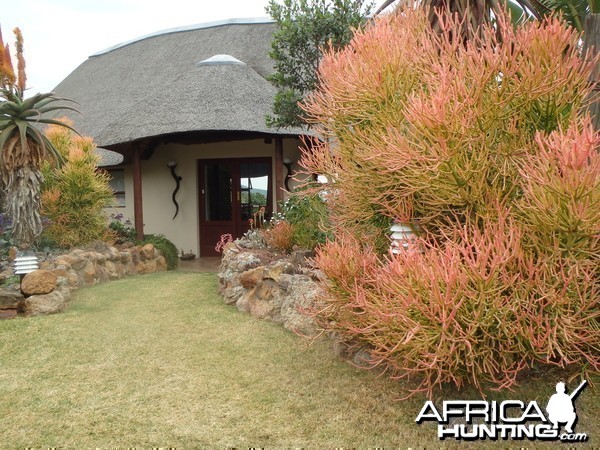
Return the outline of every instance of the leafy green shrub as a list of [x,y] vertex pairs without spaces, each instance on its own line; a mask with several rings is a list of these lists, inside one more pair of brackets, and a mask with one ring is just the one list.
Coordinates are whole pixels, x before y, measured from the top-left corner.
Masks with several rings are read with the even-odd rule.
[[178,267],[179,261],[179,256],[177,247],[168,239],[164,235],[160,234],[149,234],[144,236],[144,240],[138,243],[140,245],[144,245],[149,243],[153,244],[155,248],[157,248],[166,259],[167,265],[168,270],[174,270]]
[[[512,386],[521,372],[533,364],[552,364],[571,371],[600,372],[600,283],[595,273],[600,252],[600,156],[597,150],[600,140],[588,120],[577,115],[591,91],[587,80],[594,61],[583,61],[578,50],[578,35],[554,19],[514,28],[501,16],[496,29],[484,28],[476,41],[460,45],[452,37],[462,35],[457,19],[445,17],[446,30],[440,37],[430,32],[424,12],[408,9],[399,14],[377,19],[372,27],[358,32],[347,49],[326,55],[320,67],[321,86],[304,106],[325,139],[303,154],[301,163],[309,173],[324,174],[330,182],[325,188],[334,238],[318,250],[317,262],[328,278],[327,294],[316,314],[321,325],[371,349],[375,364],[388,367],[394,376],[421,380],[417,389],[432,393],[447,382],[457,385],[490,383],[498,389]],[[421,234],[407,253],[389,254],[389,225],[394,219],[415,224]]]
[[97,156],[94,152],[95,147],[91,139],[76,136],[67,128],[52,125],[46,132],[47,137],[67,161],[59,169],[54,169],[47,163],[43,168],[44,181],[42,189],[42,212],[49,220],[49,226],[44,229],[45,237],[55,242],[61,247],[81,246],[97,240],[108,240],[112,236],[106,225],[106,216],[103,210],[113,202],[113,193],[109,184],[109,177],[106,172],[97,170]]
[[115,236],[116,243],[122,243],[128,241],[134,242],[137,238],[137,234],[135,229],[132,225],[130,218],[123,221],[123,214],[119,213],[120,214],[110,214],[111,221],[109,224],[109,228],[114,232]]
[[285,221],[289,222],[293,231],[292,237],[293,245],[307,249],[313,249],[327,242],[329,225],[327,206],[318,194],[300,191],[292,193],[282,207],[282,213]]

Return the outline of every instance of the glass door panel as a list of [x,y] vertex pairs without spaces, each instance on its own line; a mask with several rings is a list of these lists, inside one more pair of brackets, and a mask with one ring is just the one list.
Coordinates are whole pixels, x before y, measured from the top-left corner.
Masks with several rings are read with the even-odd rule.
[[266,162],[244,162],[240,164],[240,177],[239,181],[240,197],[240,218],[243,223],[248,223],[252,220],[254,226],[262,226],[257,222],[263,222],[269,219],[268,214],[270,183],[270,164]]
[[233,218],[232,202],[233,196],[233,179],[232,168],[230,164],[218,163],[206,163],[204,169],[204,193],[205,221],[231,221]]

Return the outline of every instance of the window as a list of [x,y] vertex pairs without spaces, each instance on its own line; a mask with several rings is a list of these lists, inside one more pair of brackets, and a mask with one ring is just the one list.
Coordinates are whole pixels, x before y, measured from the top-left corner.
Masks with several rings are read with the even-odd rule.
[[125,196],[125,190],[124,169],[110,169],[106,171],[110,174],[110,181],[109,183],[114,193],[116,207],[126,207]]

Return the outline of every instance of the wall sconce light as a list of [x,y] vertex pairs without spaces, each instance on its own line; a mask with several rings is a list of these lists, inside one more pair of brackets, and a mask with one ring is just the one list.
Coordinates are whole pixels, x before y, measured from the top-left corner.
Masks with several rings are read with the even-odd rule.
[[292,167],[293,162],[290,158],[286,158],[282,161],[287,170],[287,173],[284,180],[285,189],[290,193],[289,180],[293,174]]
[[176,200],[176,195],[180,188],[180,184],[182,180],[182,177],[177,175],[175,171],[177,164],[175,161],[169,161],[166,166],[169,167],[172,176],[176,182],[176,186],[172,194],[172,200],[175,205],[176,209],[175,213],[172,219],[173,221],[178,214],[179,210],[179,205]]

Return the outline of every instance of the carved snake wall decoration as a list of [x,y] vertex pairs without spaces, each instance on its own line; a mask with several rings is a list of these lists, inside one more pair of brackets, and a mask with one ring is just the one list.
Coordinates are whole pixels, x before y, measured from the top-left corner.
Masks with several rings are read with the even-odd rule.
[[178,165],[175,163],[172,163],[168,164],[169,169],[170,167],[171,174],[174,179],[176,183],[176,187],[172,194],[172,200],[175,205],[176,209],[176,211],[172,219],[173,221],[178,214],[179,210],[179,205],[177,201],[176,200],[176,195],[178,192],[180,188],[180,182],[182,181],[182,177],[177,175],[175,171],[176,166]]

